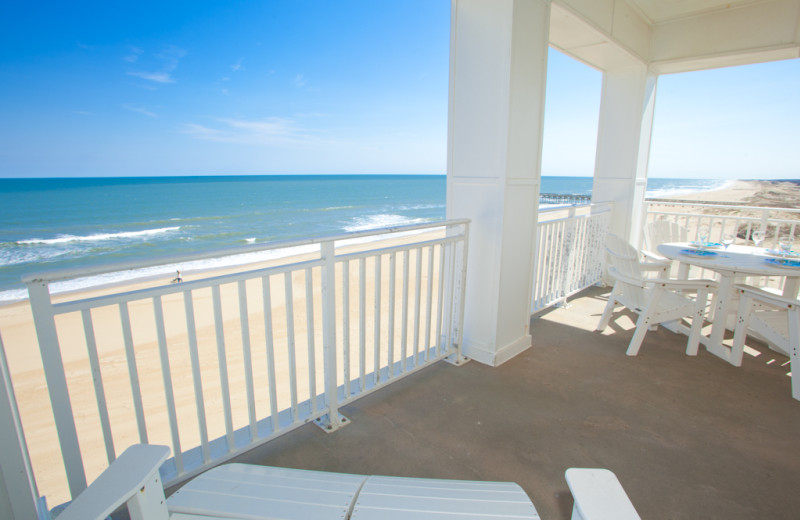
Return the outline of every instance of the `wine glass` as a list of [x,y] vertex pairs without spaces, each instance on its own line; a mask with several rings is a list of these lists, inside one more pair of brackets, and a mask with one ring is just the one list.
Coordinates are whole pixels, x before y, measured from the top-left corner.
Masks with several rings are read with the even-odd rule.
[[779,239],[779,244],[784,262],[786,261],[786,258],[792,247],[794,239],[792,235],[781,235]]
[[728,247],[734,243],[735,239],[734,235],[731,233],[727,233],[723,235],[722,242],[726,251],[727,251]]
[[699,245],[702,249],[707,243],[709,232],[709,227],[706,225],[701,225],[698,229],[698,233]]
[[759,228],[752,232],[751,237],[754,243],[756,248],[759,248],[761,244],[765,239],[765,234],[763,230]]

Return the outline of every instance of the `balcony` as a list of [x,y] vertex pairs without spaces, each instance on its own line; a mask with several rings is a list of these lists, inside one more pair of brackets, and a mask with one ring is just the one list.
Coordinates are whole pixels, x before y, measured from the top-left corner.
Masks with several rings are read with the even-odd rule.
[[685,337],[662,329],[647,335],[639,357],[624,356],[634,326],[630,316],[620,314],[604,334],[593,331],[605,303],[606,289],[590,288],[571,300],[569,307],[552,309],[533,319],[534,347],[496,369],[473,361],[459,367],[440,362],[340,409],[353,423],[330,436],[310,424],[235,459],[239,462],[356,473],[465,479],[507,480],[519,482],[532,499],[543,519],[569,519],[573,502],[563,475],[569,466],[605,467],[615,471],[642,518],[694,519],[699,518],[794,518],[800,507],[796,486],[800,472],[800,459],[796,455],[800,410],[790,395],[786,359],[765,348],[751,351],[739,369],[702,350],[696,358],[684,355]]

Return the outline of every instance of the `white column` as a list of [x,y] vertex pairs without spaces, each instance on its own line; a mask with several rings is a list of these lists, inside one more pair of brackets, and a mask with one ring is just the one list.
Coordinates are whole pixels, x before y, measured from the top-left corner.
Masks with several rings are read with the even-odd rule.
[[628,63],[616,64],[604,71],[599,122],[593,195],[593,202],[614,202],[610,231],[624,238],[639,246],[647,178],[647,173],[656,91],[657,76],[648,72],[644,64],[632,60]]
[[447,218],[471,218],[464,334],[464,354],[473,359],[496,366],[532,345],[529,329],[534,239],[538,209],[550,10],[550,0],[452,0]]

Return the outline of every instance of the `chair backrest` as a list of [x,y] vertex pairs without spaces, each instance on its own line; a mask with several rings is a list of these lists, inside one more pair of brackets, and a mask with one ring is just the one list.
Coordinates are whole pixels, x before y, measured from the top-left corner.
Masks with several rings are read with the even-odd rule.
[[644,229],[645,247],[646,251],[654,252],[657,250],[657,246],[664,243],[677,242],[684,242],[688,240],[688,232],[686,228],[675,222],[666,220],[656,220],[647,224]]
[[[620,237],[614,234],[608,234],[606,241],[607,265],[626,277],[639,281],[644,279],[639,258],[639,253],[636,248]],[[643,288],[639,285],[633,285],[617,278],[616,286],[620,293],[619,300],[629,308],[640,309],[644,308],[647,300],[647,296]]]

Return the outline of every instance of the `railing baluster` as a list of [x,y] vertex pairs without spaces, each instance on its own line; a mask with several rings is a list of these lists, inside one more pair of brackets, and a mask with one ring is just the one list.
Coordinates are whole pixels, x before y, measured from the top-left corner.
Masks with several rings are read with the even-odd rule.
[[363,393],[366,389],[366,318],[365,314],[366,310],[366,258],[362,257],[359,261],[359,353],[359,365],[360,391]]
[[350,286],[350,278],[349,274],[350,268],[349,260],[345,259],[342,263],[342,342],[343,350],[342,354],[343,358],[343,375],[344,395],[349,398],[352,394],[350,384],[351,375],[350,374]]
[[127,302],[120,302],[119,307],[127,364],[129,375],[133,404],[135,412],[140,443],[144,444],[148,444],[148,438],[145,419],[138,372],[132,335],[130,316]]
[[436,347],[438,355],[442,355],[446,350],[443,339],[444,301],[444,288],[446,275],[445,268],[445,244],[438,244],[439,271],[438,288],[436,319]]
[[173,454],[178,475],[184,473],[183,461],[177,417],[172,379],[171,374],[164,319],[163,304],[160,296],[156,296],[152,298],[156,326],[157,338],[161,364],[162,377],[165,390],[165,394],[169,424],[171,433]]
[[429,354],[431,346],[431,334],[433,289],[433,280],[434,276],[433,267],[434,246],[432,245],[427,248],[427,258],[428,262],[427,269],[428,274],[427,278],[425,326],[424,344],[425,348],[425,362],[429,361]]
[[246,387],[246,393],[250,434],[251,440],[256,441],[258,437],[255,404],[255,398],[253,378],[253,371],[251,353],[250,332],[246,282],[240,279],[237,286],[239,299],[239,308],[242,343],[243,361],[243,365]]
[[395,355],[394,351],[395,335],[395,316],[396,270],[396,251],[390,255],[389,268],[389,302],[388,325],[388,368],[388,378],[392,378],[394,374],[393,368]]
[[107,460],[109,464],[116,458],[110,422],[102,377],[93,324],[90,309],[85,309],[81,311],[88,354],[97,404],[99,417],[106,451]]
[[316,369],[315,348],[314,304],[313,293],[313,277],[311,268],[306,268],[305,273],[306,303],[306,312],[307,322],[306,326],[307,334],[308,364],[309,391],[312,413],[317,411]]
[[263,315],[265,329],[265,342],[267,370],[269,393],[270,411],[273,433],[278,432],[280,428],[279,419],[279,412],[277,398],[277,387],[275,363],[272,311],[270,276],[266,275],[262,277]]
[[187,329],[187,335],[195,397],[195,404],[198,421],[198,428],[201,444],[201,451],[204,464],[210,462],[211,458],[209,445],[207,421],[206,419],[202,380],[199,357],[196,329],[196,325],[192,293],[191,290],[185,290],[183,295]]
[[217,349],[219,376],[220,374],[220,386],[226,432],[227,446],[229,452],[235,450],[235,441],[234,437],[230,393],[228,378],[227,360],[220,289],[219,283],[212,286],[212,292],[213,310]]
[[295,344],[294,316],[293,301],[293,284],[291,272],[286,272],[284,276],[285,302],[287,330],[287,347],[289,366],[289,377],[291,404],[291,415],[293,423],[299,421],[298,413],[297,374]]
[[377,385],[380,381],[380,343],[381,321],[381,287],[382,283],[381,272],[382,254],[375,255],[374,284],[374,299],[375,303],[374,324],[373,355],[374,365],[374,384]]
[[403,251],[402,264],[402,290],[401,313],[401,350],[402,354],[401,361],[401,372],[405,373],[408,367],[408,312],[409,268],[409,251]]
[[[417,247],[416,251],[415,296],[414,325],[414,336],[413,340],[415,365],[419,364],[418,356],[420,355],[419,348],[420,330],[421,282],[422,270],[421,266],[422,256],[422,249]],[[427,355],[423,358],[427,361]]]

